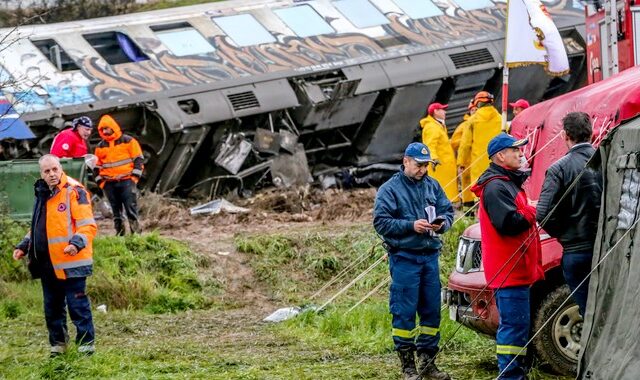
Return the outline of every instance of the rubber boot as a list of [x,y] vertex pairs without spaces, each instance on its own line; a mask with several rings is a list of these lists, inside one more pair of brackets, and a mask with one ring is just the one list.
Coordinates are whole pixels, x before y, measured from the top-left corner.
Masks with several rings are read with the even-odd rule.
[[123,220],[120,218],[115,218],[114,221],[114,227],[116,232],[116,236],[124,236],[126,231],[125,230],[125,226]]
[[397,350],[401,363],[402,371],[404,380],[420,380],[420,376],[418,374],[416,369],[414,351],[412,350]]
[[430,355],[425,352],[418,352],[418,372],[422,379],[427,380],[451,380],[450,376],[445,372],[439,370],[436,365],[434,356]]

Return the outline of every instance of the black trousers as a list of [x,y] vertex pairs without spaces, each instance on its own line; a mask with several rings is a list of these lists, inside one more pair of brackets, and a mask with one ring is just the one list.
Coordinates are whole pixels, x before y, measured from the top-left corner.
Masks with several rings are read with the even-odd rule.
[[95,337],[90,302],[85,292],[86,286],[86,278],[69,278],[65,280],[61,280],[57,279],[52,276],[44,276],[41,280],[43,292],[45,318],[49,335],[50,346],[64,345],[68,342],[67,321],[67,308],[70,317],[77,330],[76,341],[77,345],[88,344],[93,344]]
[[106,183],[103,189],[109,201],[113,211],[114,225],[117,235],[121,236],[125,234],[125,230],[123,218],[123,209],[130,224],[131,233],[141,233],[138,215],[137,198],[137,190],[135,182],[131,180],[125,180],[123,181],[111,181]]

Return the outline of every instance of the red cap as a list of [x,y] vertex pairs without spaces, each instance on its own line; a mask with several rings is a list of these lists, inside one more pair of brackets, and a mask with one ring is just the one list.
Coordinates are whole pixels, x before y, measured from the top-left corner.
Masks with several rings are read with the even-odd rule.
[[447,109],[448,107],[448,105],[444,105],[440,103],[433,103],[429,105],[428,109],[428,113],[429,115],[433,115],[434,111],[442,109]]
[[530,105],[528,101],[524,99],[518,99],[517,101],[513,103],[509,103],[510,106],[514,108],[517,107],[519,107],[525,109],[529,107]]

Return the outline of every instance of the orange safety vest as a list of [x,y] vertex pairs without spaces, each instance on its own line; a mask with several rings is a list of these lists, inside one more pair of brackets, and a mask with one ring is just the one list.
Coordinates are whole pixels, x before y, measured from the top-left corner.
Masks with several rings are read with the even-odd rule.
[[[53,192],[53,196],[46,201],[46,228],[50,258],[57,278],[63,280],[69,277],[75,277],[72,272],[91,273],[93,261],[92,254],[92,243],[97,231],[97,226],[92,213],[90,194],[83,185],[74,179],[62,174],[60,182]],[[69,245],[72,238],[81,239],[86,246],[73,256],[64,253],[64,249]]]
[[[110,115],[104,115],[100,120],[98,127],[98,132],[103,140],[98,145],[95,150],[95,154],[98,158],[96,166],[98,173],[96,180],[103,188],[105,181],[118,181],[130,179],[137,183],[143,171],[143,161],[144,157],[140,146],[137,140],[129,135],[123,134],[119,125]],[[104,135],[103,129],[109,127],[115,132],[111,135]]]

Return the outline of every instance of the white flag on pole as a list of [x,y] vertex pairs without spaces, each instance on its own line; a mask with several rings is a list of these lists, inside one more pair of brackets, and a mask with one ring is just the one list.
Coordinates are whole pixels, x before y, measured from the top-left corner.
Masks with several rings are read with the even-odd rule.
[[505,65],[510,68],[535,64],[542,64],[549,74],[555,76],[561,76],[569,73],[569,63],[563,41],[549,13],[540,0],[509,0],[507,12],[506,52]]

